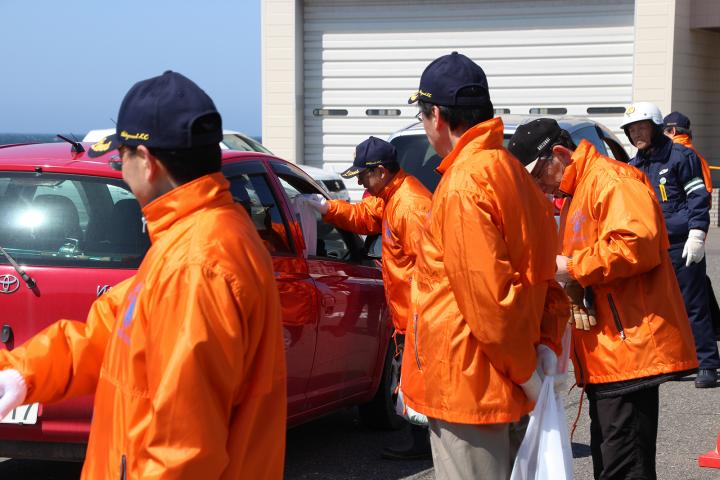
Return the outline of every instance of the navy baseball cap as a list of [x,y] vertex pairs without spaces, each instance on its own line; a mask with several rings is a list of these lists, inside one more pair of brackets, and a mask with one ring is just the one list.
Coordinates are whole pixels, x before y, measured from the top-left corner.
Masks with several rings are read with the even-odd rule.
[[353,165],[340,174],[345,178],[351,178],[360,174],[363,170],[385,164],[397,162],[397,153],[395,147],[390,143],[375,137],[371,136],[368,139],[357,145],[355,149]]
[[198,86],[184,75],[171,71],[166,71],[161,75],[138,82],[127,92],[120,107],[116,127],[116,134],[109,136],[92,145],[88,153],[89,157],[96,157],[118,148],[120,145],[135,146],[143,145],[149,148],[168,149],[181,149],[218,144],[222,139],[222,119],[211,98]]
[[685,129],[690,130],[690,119],[683,114],[677,111],[673,111],[664,118],[664,127],[676,127]]
[[515,132],[508,142],[508,149],[525,167],[528,172],[532,172],[540,156],[547,150],[553,146],[555,141],[561,136],[562,129],[554,119],[546,118],[540,118],[518,126]]
[[[444,106],[479,106],[488,104],[490,100],[486,75],[480,66],[464,55],[456,52],[439,57],[427,66],[421,76],[419,88],[408,100],[409,105],[415,103],[419,100],[429,103]],[[458,96],[458,92],[469,87],[477,87],[479,94],[475,96]]]

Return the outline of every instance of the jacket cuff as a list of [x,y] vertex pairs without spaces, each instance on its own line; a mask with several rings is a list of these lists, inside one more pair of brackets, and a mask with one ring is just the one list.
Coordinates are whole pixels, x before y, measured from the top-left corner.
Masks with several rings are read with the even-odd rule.
[[577,277],[574,270],[574,262],[572,257],[568,257],[567,266],[568,273],[573,279],[577,279]]
[[325,214],[321,215],[321,218],[326,221],[333,218],[333,217],[337,212],[337,208],[336,204],[337,200],[327,200],[327,204],[328,208],[327,212]]

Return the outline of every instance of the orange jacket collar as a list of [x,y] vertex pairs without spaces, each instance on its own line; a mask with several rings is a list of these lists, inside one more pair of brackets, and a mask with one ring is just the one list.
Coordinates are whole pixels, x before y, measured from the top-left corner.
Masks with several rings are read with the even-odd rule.
[[571,157],[571,163],[566,167],[559,187],[560,191],[570,196],[574,194],[576,188],[581,179],[584,175],[586,170],[598,153],[593,144],[583,139]]
[[686,134],[677,134],[673,136],[672,141],[675,143],[677,143],[687,147],[692,148],[692,142],[690,137]]
[[387,202],[402,184],[405,179],[407,175],[403,170],[399,170],[393,178],[383,189],[378,196],[384,201]]
[[159,197],[148,204],[143,209],[143,213],[147,222],[148,232],[153,243],[178,220],[202,208],[212,207],[232,203],[232,197],[229,191],[229,184],[222,173],[216,173],[204,176],[182,185]]
[[504,126],[501,118],[496,117],[476,125],[465,132],[460,138],[450,153],[442,161],[436,170],[442,175],[454,162],[458,155],[466,145],[473,141],[478,142],[481,149],[493,149],[503,147],[503,136]]

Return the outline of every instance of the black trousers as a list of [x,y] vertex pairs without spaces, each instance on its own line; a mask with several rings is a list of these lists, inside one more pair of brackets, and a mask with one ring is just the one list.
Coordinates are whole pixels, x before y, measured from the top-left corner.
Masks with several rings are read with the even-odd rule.
[[684,243],[670,245],[669,252],[676,275],[684,300],[686,309],[693,334],[700,369],[720,369],[720,358],[712,323],[708,293],[708,284],[706,278],[706,259],[686,267],[685,260],[681,257]]
[[591,429],[591,448],[595,480],[656,480],[656,445],[658,425],[659,397],[659,389],[657,385],[648,387],[629,393],[605,398],[590,385],[587,390],[590,407]]

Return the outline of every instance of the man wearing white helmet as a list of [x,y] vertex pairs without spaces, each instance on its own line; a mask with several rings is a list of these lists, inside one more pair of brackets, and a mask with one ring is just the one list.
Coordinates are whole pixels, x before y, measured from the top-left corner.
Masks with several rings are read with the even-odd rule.
[[706,284],[706,262],[704,258],[705,238],[709,225],[709,193],[704,183],[701,161],[694,151],[682,145],[674,143],[663,134],[663,117],[658,107],[648,102],[637,102],[627,109],[622,127],[632,144],[638,148],[637,154],[629,163],[644,172],[653,187],[665,218],[670,243],[669,252],[683,296],[694,337],[699,369],[695,382],[697,388],[715,387],[717,383],[717,370],[720,366],[720,360],[709,310],[709,302]]

